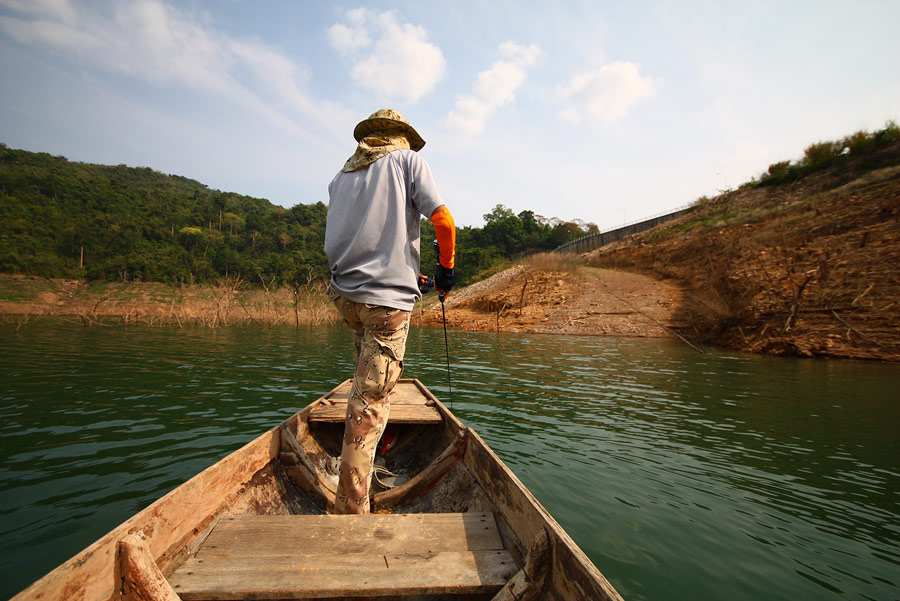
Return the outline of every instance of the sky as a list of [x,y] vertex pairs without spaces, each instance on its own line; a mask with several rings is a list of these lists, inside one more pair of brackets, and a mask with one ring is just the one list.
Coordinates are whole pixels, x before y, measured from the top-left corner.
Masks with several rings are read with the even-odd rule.
[[900,2],[890,1],[627,1],[448,0],[338,2],[269,0],[0,0],[0,143],[86,162],[147,167],[195,179],[213,188],[266,199],[285,207],[328,200],[327,185],[354,150],[353,126],[380,107],[401,111],[427,142],[422,152],[458,225],[480,226],[495,204],[566,221],[581,220],[607,229],[662,213],[740,185],[778,161],[799,159],[809,144],[882,128],[888,120],[900,120]]

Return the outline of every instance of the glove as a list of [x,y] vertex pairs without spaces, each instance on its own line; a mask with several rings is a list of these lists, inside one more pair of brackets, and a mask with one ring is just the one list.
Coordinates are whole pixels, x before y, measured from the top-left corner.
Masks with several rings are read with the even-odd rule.
[[454,285],[456,281],[454,271],[451,267],[450,269],[443,267],[439,262],[436,266],[436,271],[434,279],[434,284],[435,288],[442,296],[448,292]]
[[418,287],[420,291],[423,295],[430,291],[434,287],[434,283],[433,279],[425,275],[420,273],[418,277]]

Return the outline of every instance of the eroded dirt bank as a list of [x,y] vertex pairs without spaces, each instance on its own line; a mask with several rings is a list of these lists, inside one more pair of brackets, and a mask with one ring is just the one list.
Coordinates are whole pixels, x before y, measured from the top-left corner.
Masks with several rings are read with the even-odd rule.
[[[900,165],[862,172],[826,172],[789,185],[733,191],[699,204],[692,213],[578,258],[581,262],[600,269],[579,268],[566,271],[520,265],[453,295],[447,301],[448,325],[468,330],[537,332],[558,334],[664,336],[675,332],[692,341],[759,353],[900,361]],[[442,323],[439,304],[423,312],[418,321],[431,326]]]
[[[449,295],[446,302],[447,326],[473,331],[493,331],[580,335],[663,337],[672,335],[665,329],[682,326],[675,316],[676,309],[681,303],[682,293],[673,283],[659,281],[646,275],[586,267],[569,268],[565,271],[543,269],[520,265],[484,281]],[[424,325],[441,326],[442,320],[440,305],[431,305],[416,321]]]

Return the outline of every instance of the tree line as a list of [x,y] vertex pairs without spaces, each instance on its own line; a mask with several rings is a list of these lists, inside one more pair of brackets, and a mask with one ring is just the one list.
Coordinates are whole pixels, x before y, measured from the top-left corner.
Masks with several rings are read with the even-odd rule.
[[[296,205],[288,209],[259,198],[215,190],[189,178],[164,174],[146,167],[106,166],[69,161],[63,157],[14,149],[0,143],[0,273],[94,280],[155,281],[177,284],[211,283],[228,276],[258,283],[303,283],[328,276],[328,268],[323,246],[327,208],[322,202]],[[521,252],[551,249],[597,226],[545,219],[528,210],[518,214],[500,204],[484,215],[485,226],[457,228],[458,281],[468,284]],[[423,219],[422,263],[426,272],[435,259],[431,247],[435,234],[430,222]]]

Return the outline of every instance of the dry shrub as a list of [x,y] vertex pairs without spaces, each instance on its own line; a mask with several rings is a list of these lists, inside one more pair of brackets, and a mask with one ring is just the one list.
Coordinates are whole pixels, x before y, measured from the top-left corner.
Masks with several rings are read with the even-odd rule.
[[825,141],[812,144],[805,149],[804,156],[802,161],[805,166],[814,166],[826,163],[831,160],[840,155],[843,149],[841,143],[832,141]]
[[323,325],[335,323],[339,320],[339,316],[333,304],[328,298],[325,289],[327,284],[323,281],[317,281],[293,290],[295,310],[298,324],[313,325]]
[[525,258],[523,262],[528,269],[536,271],[546,271],[575,273],[579,264],[573,255],[558,253],[549,253],[539,253],[531,255]]
[[[84,326],[123,324],[127,326],[141,324],[153,327],[196,325],[211,328],[250,323],[269,328],[279,325],[312,326],[338,322],[337,311],[326,295],[324,281],[312,281],[294,286],[274,286],[272,282],[261,282],[263,287],[253,286],[238,277],[219,279],[214,285],[199,285],[177,288],[158,283],[98,284],[89,289],[60,282],[46,281],[56,286],[57,294],[40,296],[39,291],[31,294],[15,304],[7,303],[16,315],[52,315],[79,319]],[[0,277],[0,291],[5,281]]]
[[245,292],[238,302],[245,319],[269,328],[281,324],[293,324],[297,327],[304,325],[323,325],[336,322],[338,318],[337,312],[325,293],[325,283],[321,281],[312,281],[305,284],[299,284],[293,287],[289,286],[273,287],[270,283],[264,284],[262,289],[255,288]]

